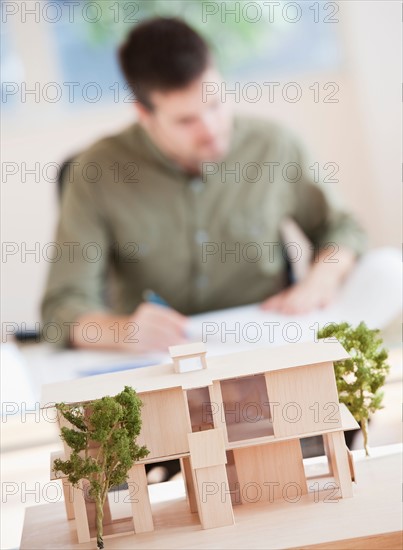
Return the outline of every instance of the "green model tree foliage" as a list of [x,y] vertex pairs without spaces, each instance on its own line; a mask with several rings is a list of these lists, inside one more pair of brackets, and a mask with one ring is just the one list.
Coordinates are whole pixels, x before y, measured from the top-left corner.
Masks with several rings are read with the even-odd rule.
[[127,481],[128,473],[135,461],[143,458],[150,453],[145,446],[139,447],[136,443],[136,439],[140,432],[141,426],[141,409],[142,403],[133,388],[126,386],[121,393],[113,397],[108,396],[87,403],[71,404],[57,403],[56,408],[60,413],[73,427],[61,427],[61,437],[72,450],[69,460],[54,460],[54,471],[63,473],[74,486],[78,487],[80,480],[89,480],[89,496],[94,499],[96,508],[97,540],[97,548],[103,548],[103,510],[108,490]]
[[334,362],[337,386],[340,402],[345,404],[360,425],[363,433],[365,453],[368,457],[368,417],[377,410],[383,408],[381,404],[384,395],[380,390],[384,383],[390,368],[386,362],[388,355],[386,349],[381,347],[383,341],[378,335],[380,331],[369,329],[363,321],[355,328],[345,322],[338,324],[329,324],[317,332],[320,339],[332,337],[336,337],[350,355],[351,359]]

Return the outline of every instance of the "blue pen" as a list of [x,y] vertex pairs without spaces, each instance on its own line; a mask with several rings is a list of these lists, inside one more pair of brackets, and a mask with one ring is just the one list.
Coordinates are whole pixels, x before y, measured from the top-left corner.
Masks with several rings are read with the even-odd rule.
[[168,303],[160,296],[158,294],[151,290],[145,290],[143,293],[143,299],[148,302],[166,307],[170,307]]

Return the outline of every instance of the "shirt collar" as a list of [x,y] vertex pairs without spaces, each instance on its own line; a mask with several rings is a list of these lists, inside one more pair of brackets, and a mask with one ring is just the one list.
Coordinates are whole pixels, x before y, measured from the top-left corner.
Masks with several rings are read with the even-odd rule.
[[185,169],[164,153],[161,150],[155,143],[149,135],[147,131],[138,123],[139,132],[147,149],[155,160],[156,160],[166,168],[171,171],[183,177],[190,178],[195,177],[188,173]]
[[[155,143],[140,123],[137,123],[138,129],[146,148],[154,159],[165,167],[165,168],[188,181],[202,176],[202,174],[192,173],[186,170],[172,159],[162,152],[160,148]],[[237,146],[237,133],[238,117],[234,115],[231,134],[229,152],[228,150],[226,157],[222,161],[223,163]]]

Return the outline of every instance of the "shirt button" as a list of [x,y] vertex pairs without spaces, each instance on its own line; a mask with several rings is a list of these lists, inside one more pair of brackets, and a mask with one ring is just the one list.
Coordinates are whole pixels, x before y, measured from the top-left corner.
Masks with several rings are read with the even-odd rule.
[[208,242],[208,235],[206,231],[204,230],[197,230],[194,237],[197,244],[202,245],[207,242]]
[[196,278],[196,287],[200,290],[205,289],[208,285],[208,279],[207,275],[201,274]]
[[201,178],[192,178],[194,179],[190,180],[189,185],[190,187],[194,193],[199,193],[204,188],[204,184]]
[[[139,256],[144,257],[148,255],[149,253],[149,244],[147,243],[141,242],[139,243],[138,244],[138,252]],[[134,257],[135,255],[133,251],[130,255]],[[135,261],[137,260],[133,260],[131,261]]]

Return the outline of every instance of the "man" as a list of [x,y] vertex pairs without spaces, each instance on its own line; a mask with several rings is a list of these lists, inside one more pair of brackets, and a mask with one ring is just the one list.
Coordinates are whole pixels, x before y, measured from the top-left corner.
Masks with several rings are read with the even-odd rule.
[[[258,302],[265,308],[291,314],[305,312],[329,303],[363,249],[365,237],[351,216],[333,206],[323,184],[311,181],[312,172],[304,168],[300,147],[289,133],[266,121],[235,117],[219,94],[206,94],[206,86],[221,86],[221,81],[205,41],[181,20],[157,18],[135,27],[120,51],[121,66],[128,82],[135,92],[138,121],[119,134],[100,140],[74,160],[74,169],[65,177],[57,241],[68,253],[52,264],[42,307],[43,321],[57,323],[62,335],[61,342],[80,348],[99,348],[137,351],[166,350],[168,346],[184,342],[187,316],[195,313]],[[281,223],[287,217],[294,219],[316,248],[315,259],[305,280],[288,287],[287,266],[280,233]],[[163,298],[170,307],[143,302],[145,290],[151,290]],[[251,168],[269,170],[260,179],[251,174]]]

